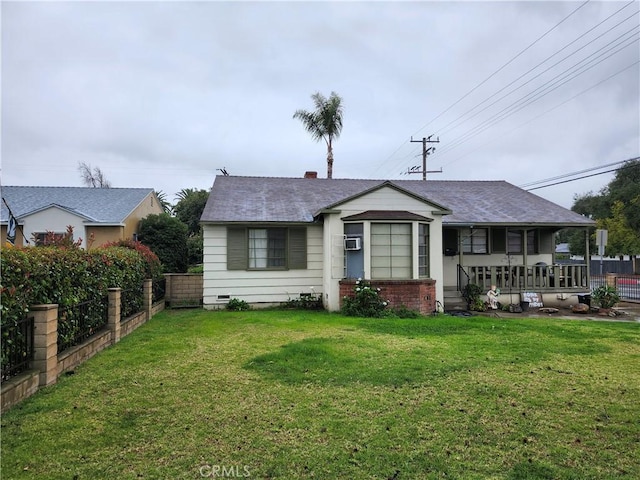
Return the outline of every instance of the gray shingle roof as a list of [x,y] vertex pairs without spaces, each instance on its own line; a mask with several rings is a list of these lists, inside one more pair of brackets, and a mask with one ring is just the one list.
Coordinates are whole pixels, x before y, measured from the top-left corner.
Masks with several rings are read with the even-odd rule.
[[[102,188],[66,187],[11,186],[3,186],[0,191],[1,195],[8,203],[11,210],[18,220],[22,217],[52,205],[56,205],[83,217],[88,221],[99,223],[122,223],[127,217],[153,190],[149,188]],[[8,222],[8,211],[3,201],[2,203],[0,221]]]
[[504,181],[373,180],[359,179],[317,179],[295,178],[217,176],[201,219],[204,223],[245,222],[311,222],[320,211],[386,183],[407,191],[429,203],[434,203],[449,209],[452,213],[443,217],[444,224],[500,224],[585,226],[595,224],[592,220]]

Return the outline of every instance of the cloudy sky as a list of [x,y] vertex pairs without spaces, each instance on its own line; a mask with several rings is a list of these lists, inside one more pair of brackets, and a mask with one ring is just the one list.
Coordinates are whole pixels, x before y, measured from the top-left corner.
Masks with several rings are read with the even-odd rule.
[[[639,40],[639,1],[593,1],[584,2],[442,2],[2,2],[2,185],[82,186],[78,162],[100,168],[114,187],[148,187],[165,192],[170,202],[182,188],[209,188],[222,167],[232,175],[299,176],[311,169],[326,177],[326,145],[314,141],[292,115],[298,109],[312,109],[311,94],[338,92],[344,103],[344,129],[335,144],[334,178],[422,179],[408,170],[421,164],[421,143],[410,142],[432,135],[440,140],[428,161],[429,179],[503,179],[519,186],[564,174],[610,165],[640,155]],[[599,190],[612,179],[611,172],[533,192],[569,208],[575,195]]]

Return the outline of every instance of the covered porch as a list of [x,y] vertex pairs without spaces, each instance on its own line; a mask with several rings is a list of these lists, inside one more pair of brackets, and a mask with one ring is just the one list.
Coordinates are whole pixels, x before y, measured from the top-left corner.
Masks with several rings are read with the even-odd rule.
[[[556,225],[526,226],[522,225],[476,227],[463,226],[445,231],[445,248],[449,247],[449,256],[445,253],[445,289],[449,291],[445,296],[445,309],[460,308],[467,304],[460,304],[465,287],[470,284],[479,286],[484,296],[493,286],[500,291],[500,304],[515,304],[534,294],[543,301],[545,306],[560,306],[578,303],[580,296],[590,294],[590,267],[588,262],[577,264],[564,264],[555,258],[555,235],[560,227]],[[585,247],[588,254],[589,229],[583,227],[585,236]]]
[[505,292],[510,289],[521,290],[532,290],[562,292],[563,291],[586,290],[590,289],[589,277],[590,277],[588,264],[558,264],[548,265],[543,262],[538,262],[532,265],[515,265],[459,266],[460,285],[471,283],[477,284],[485,290],[495,286]]

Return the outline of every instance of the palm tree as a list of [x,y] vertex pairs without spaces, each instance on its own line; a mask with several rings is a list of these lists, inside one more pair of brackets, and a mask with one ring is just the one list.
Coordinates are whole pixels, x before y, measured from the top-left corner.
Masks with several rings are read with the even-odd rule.
[[328,99],[318,92],[311,96],[315,106],[315,111],[311,112],[303,110],[298,110],[294,113],[293,118],[297,118],[301,120],[307,130],[316,141],[324,140],[327,145],[327,178],[332,178],[333,164],[333,150],[332,146],[333,140],[338,138],[341,132],[343,124],[342,119],[343,115],[342,98],[332,91]]
[[166,194],[166,193],[161,190],[159,191],[155,191],[157,197],[161,207],[162,207],[164,213],[172,214],[172,206],[167,199]]

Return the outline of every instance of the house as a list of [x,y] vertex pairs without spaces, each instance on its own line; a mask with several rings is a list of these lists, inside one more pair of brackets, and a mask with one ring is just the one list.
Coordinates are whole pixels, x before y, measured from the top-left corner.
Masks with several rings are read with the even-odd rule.
[[64,234],[69,226],[73,227],[74,237],[82,239],[81,247],[87,248],[87,239],[93,237],[93,245],[98,246],[110,241],[116,241],[126,239],[136,239],[140,219],[152,214],[162,213],[163,209],[153,189],[149,188],[102,188],[68,187],[5,186],[0,191],[3,199],[0,220],[2,245],[5,245],[10,208],[17,221],[16,245],[33,245],[43,241],[47,233]]
[[304,178],[281,178],[217,176],[201,219],[204,238],[204,308],[220,308],[233,297],[258,305],[276,304],[309,293],[321,294],[325,308],[338,311],[343,297],[351,292],[357,278],[370,280],[390,302],[428,313],[442,306],[449,310],[461,302],[460,293],[466,284],[476,283],[486,292],[493,284],[502,290],[502,302],[514,303],[527,292],[534,291],[544,298],[547,304],[575,300],[575,295],[589,291],[589,265],[559,265],[554,261],[555,233],[562,228],[579,228],[587,232],[593,221],[503,181],[450,181],[335,179],[321,179],[309,171]]

